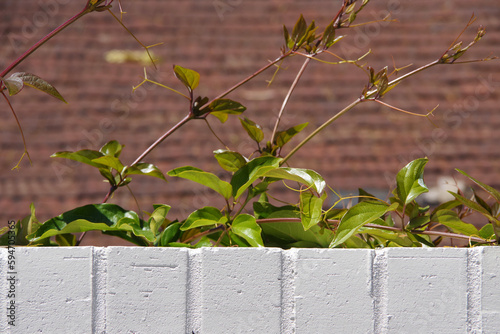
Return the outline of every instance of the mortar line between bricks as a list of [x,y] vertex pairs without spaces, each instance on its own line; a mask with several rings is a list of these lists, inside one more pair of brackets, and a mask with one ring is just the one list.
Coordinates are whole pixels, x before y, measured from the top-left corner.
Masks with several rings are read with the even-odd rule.
[[371,268],[372,272],[371,278],[372,288],[373,310],[374,328],[374,333],[379,334],[388,333],[388,317],[387,313],[388,299],[388,281],[387,277],[388,269],[388,257],[386,249],[382,249],[380,250],[372,250],[372,264]]
[[202,249],[189,249],[188,254],[186,292],[186,334],[201,334],[202,316],[203,291],[202,262]]
[[92,333],[97,334],[106,334],[106,317],[107,307],[106,303],[107,281],[107,258],[108,248],[100,247],[92,247],[92,325]]
[[482,307],[481,300],[482,278],[482,262],[483,248],[471,248],[467,250],[467,333],[482,333]]
[[292,249],[290,250],[281,250],[281,322],[280,320],[281,333],[296,333],[296,323],[295,300],[295,281],[297,257],[297,249]]

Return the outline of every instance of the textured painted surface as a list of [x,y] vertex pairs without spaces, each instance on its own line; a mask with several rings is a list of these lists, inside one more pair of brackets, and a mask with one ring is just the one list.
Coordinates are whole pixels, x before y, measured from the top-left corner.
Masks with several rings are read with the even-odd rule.
[[[497,333],[499,325],[498,286],[500,249],[496,247],[480,247],[469,249],[422,249],[396,248],[373,250],[278,249],[270,248],[253,249],[207,248],[193,250],[169,248],[144,248],[134,247],[24,248],[15,248],[17,260],[16,301],[16,327],[7,326],[4,312],[0,318],[1,333],[169,333],[205,334],[238,333],[376,333]],[[0,252],[1,289],[7,290],[6,249]],[[7,305],[6,293],[1,293],[3,310]]]

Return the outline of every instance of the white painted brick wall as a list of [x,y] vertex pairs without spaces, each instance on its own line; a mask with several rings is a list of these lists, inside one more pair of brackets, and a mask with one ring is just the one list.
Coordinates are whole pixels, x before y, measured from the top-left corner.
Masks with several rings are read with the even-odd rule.
[[0,333],[47,333],[51,334],[82,333],[206,334],[261,333],[265,334],[282,333],[312,334],[331,333],[500,333],[500,247],[480,247],[469,249],[435,248],[395,248],[375,250],[303,249],[282,250],[271,248],[205,248],[196,250],[165,248],[115,247],[27,248],[18,246],[15,250],[16,261],[15,288],[16,326],[8,326],[7,309],[11,300],[6,296],[10,285],[7,263],[7,248],[0,249],[0,287],[4,307],[0,317]]

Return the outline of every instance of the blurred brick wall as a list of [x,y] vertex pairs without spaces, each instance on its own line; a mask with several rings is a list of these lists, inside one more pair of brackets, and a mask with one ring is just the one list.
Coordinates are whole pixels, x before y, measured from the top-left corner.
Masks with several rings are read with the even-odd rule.
[[[30,202],[34,202],[40,219],[44,220],[76,206],[101,202],[108,189],[101,176],[88,166],[49,157],[54,152],[63,150],[96,149],[114,138],[126,146],[122,154],[123,161],[130,163],[157,138],[186,114],[186,100],[168,91],[149,85],[132,94],[131,87],[141,82],[144,66],[138,62],[108,63],[105,57],[110,50],[142,50],[107,12],[90,14],[78,21],[37,51],[15,70],[34,73],[54,84],[70,104],[65,104],[28,88],[11,100],[24,129],[33,166],[24,162],[20,171],[11,171],[24,150],[15,120],[5,102],[0,103],[0,224],[28,215]],[[433,120],[439,129],[423,118],[413,117],[367,102],[339,119],[291,160],[294,166],[312,168],[322,174],[335,190],[348,191],[361,187],[387,193],[397,170],[413,159],[428,156],[430,161],[426,170],[426,178],[430,187],[441,175],[458,176],[453,168],[460,168],[499,188],[500,163],[498,102],[500,89],[499,61],[436,67],[400,84],[384,101],[413,112],[425,113],[440,104]],[[341,1],[257,0],[205,0],[191,1],[153,0],[125,1],[121,2],[126,12],[124,23],[146,45],[165,42],[151,50],[161,59],[157,73],[147,65],[151,77],[169,86],[182,89],[172,74],[172,64],[194,69],[202,75],[198,94],[213,97],[277,57],[283,44],[282,24],[291,28],[302,12],[309,23],[313,18],[322,30],[335,14]],[[423,65],[439,57],[463,28],[473,12],[479,19],[463,37],[465,44],[473,37],[478,24],[486,25],[487,35],[465,58],[470,59],[500,54],[500,2],[493,0],[456,0],[442,1],[372,0],[357,22],[379,19],[391,10],[398,22],[376,24],[345,31],[348,37],[331,50],[341,56],[353,58],[373,49],[366,62],[376,69],[387,66]],[[335,66],[312,62],[300,82],[286,112],[283,127],[310,121],[307,133],[358,97],[366,81],[364,74],[352,65]],[[6,66],[33,43],[77,12],[86,1],[52,0],[1,0],[0,5],[0,69]],[[223,147],[202,122],[191,122],[144,159],[166,170],[190,164],[219,174],[220,169],[211,152]],[[267,71],[231,97],[248,107],[245,115],[263,126],[269,137],[283,99],[303,59],[294,57],[285,62],[274,83],[266,87],[273,70]],[[172,204],[171,218],[183,218],[196,207],[220,204],[211,192],[188,181],[170,179],[168,184],[145,177],[135,177],[131,187],[142,209],[150,211],[154,202]],[[236,116],[222,126],[213,117],[209,122],[229,147],[249,155],[255,148],[242,132]],[[109,202],[138,211],[132,195],[123,187]]]

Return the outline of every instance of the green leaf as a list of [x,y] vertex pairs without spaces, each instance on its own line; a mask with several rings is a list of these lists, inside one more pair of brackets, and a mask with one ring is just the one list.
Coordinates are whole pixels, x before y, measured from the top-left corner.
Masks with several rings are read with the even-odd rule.
[[488,193],[494,198],[496,202],[500,203],[500,192],[497,191],[497,190],[490,186],[485,184],[474,178],[470,176],[465,172],[459,169],[456,169],[457,171],[465,176],[474,182],[478,185],[484,190]]
[[204,208],[197,210],[190,214],[180,229],[183,231],[198,227],[216,225],[221,225],[226,223],[227,219],[217,208],[213,207],[204,207]]
[[308,186],[315,190],[318,194],[322,193],[326,186],[326,182],[324,180],[318,173],[312,170],[308,169],[295,168],[283,167],[279,167],[281,168],[276,168],[266,171],[262,176],[270,177],[275,178],[289,180],[298,182]]
[[244,118],[240,118],[240,121],[242,125],[250,137],[252,139],[258,143],[260,143],[264,138],[264,134],[262,128],[257,124],[249,119],[245,117]]
[[148,223],[150,227],[150,229],[154,235],[157,235],[159,228],[162,226],[171,207],[167,205],[161,205],[156,207],[156,208],[151,215],[148,221]]
[[235,172],[244,166],[247,162],[244,156],[239,153],[234,151],[225,150],[221,150],[223,149],[214,151],[214,155],[218,162],[221,167],[226,170],[231,172]]
[[405,205],[411,202],[421,194],[429,191],[428,190],[424,183],[423,178],[424,167],[429,160],[426,158],[421,158],[413,161],[408,164],[398,172],[396,182],[397,180],[397,186],[396,191],[399,198]]
[[56,235],[55,239],[57,244],[60,246],[75,246],[77,241],[76,238],[76,236],[72,234],[58,234],[60,235]]
[[295,206],[289,205],[278,207],[271,204],[267,202],[263,202],[259,201],[253,203],[254,214],[257,219],[267,218],[271,215],[280,212],[287,212],[287,215],[284,217],[300,217],[300,213]]
[[100,152],[104,154],[105,156],[109,156],[119,158],[120,155],[122,151],[123,147],[118,141],[114,140],[112,140],[105,144],[100,150]]
[[431,218],[433,222],[439,223],[449,228],[452,232],[462,234],[469,236],[479,236],[479,232],[475,226],[471,224],[463,222],[455,211],[449,210],[440,210],[434,214]]
[[[16,94],[22,89],[19,89],[19,80],[21,80],[23,85],[31,87],[37,89],[50,95],[66,103],[67,103],[60,93],[57,90],[57,89],[36,75],[24,72],[18,72],[13,74],[8,78],[3,81],[8,82],[9,94],[12,95]],[[11,88],[9,88],[11,85],[15,86],[15,93],[11,94]]]
[[253,182],[254,182],[261,177],[265,176],[266,172],[268,172],[279,167],[279,164],[282,159],[268,156],[264,156],[253,159],[237,171],[235,173],[232,178],[231,183],[232,187],[233,195],[236,200],[245,192],[247,188],[251,186]]
[[458,194],[452,192],[448,192],[452,195],[460,202],[464,205],[486,217],[489,221],[496,224],[500,227],[500,221],[495,217],[491,215],[489,211],[484,208],[479,204],[464,197]]
[[[297,242],[306,242],[309,244],[315,244],[317,248],[327,248],[334,236],[333,232],[327,229],[323,229],[317,225],[313,226],[306,231],[300,222],[289,222],[285,221],[281,222],[277,222],[260,224],[263,231],[262,236],[265,241],[266,246],[273,246],[285,248],[288,248]],[[272,218],[276,219],[283,218],[299,218],[299,213],[295,210],[284,210],[271,213],[267,218]]]
[[92,162],[96,163],[99,165],[103,165],[111,168],[121,173],[124,168],[124,167],[120,160],[117,158],[113,156],[103,156],[92,160]]
[[231,198],[232,190],[232,186],[227,182],[221,180],[217,176],[213,174],[194,167],[189,166],[185,166],[171,170],[167,174],[172,177],[179,177],[187,179],[201,184],[205,186],[210,188],[220,194],[226,199]]
[[[82,206],[66,212],[45,222],[33,233],[26,237],[32,242],[60,234],[85,232],[93,230],[108,231],[118,231],[125,230],[129,231],[130,227],[124,225],[121,228],[119,222],[123,219],[127,219],[126,223],[135,225],[135,232],[142,236],[146,231],[142,232],[141,226],[144,222],[140,220],[138,216],[135,212],[125,210],[118,205],[104,203],[106,204],[93,204]],[[149,230],[150,235],[147,236],[152,237],[152,234]]]
[[75,152],[65,151],[57,152],[51,155],[51,157],[56,157],[68,159],[78,161],[94,167],[107,169],[108,166],[92,161],[105,155],[102,153],[97,151],[91,150],[81,150]]
[[482,227],[479,231],[479,236],[484,239],[487,240],[494,239],[495,237],[495,233],[492,224],[486,224],[486,225]]
[[301,221],[303,226],[306,231],[313,226],[317,225],[321,221],[322,215],[322,207],[323,203],[327,196],[326,192],[320,197],[315,196],[312,192],[308,191],[302,191],[300,194],[300,205]]
[[396,209],[399,204],[395,203],[389,206],[386,204],[381,202],[377,203],[373,202],[361,202],[349,209],[342,219],[336,232],[334,240],[330,244],[330,248],[336,247],[352,236],[354,234],[358,232],[359,228],[381,217],[388,212]]
[[335,30],[334,25],[335,21],[332,21],[325,29],[323,34],[322,41],[323,44],[325,48],[327,48],[331,47],[334,43],[336,32],[336,28]]
[[207,113],[211,113],[212,115],[216,117],[223,123],[228,119],[228,115],[231,114],[238,115],[244,112],[247,108],[238,102],[228,99],[218,99],[215,100],[202,110],[203,114]]
[[278,147],[282,147],[288,142],[296,135],[302,131],[309,123],[302,123],[304,124],[297,125],[286,130],[277,132],[276,134],[275,143]]
[[17,94],[24,88],[23,81],[18,77],[10,77],[2,80],[5,86],[6,86],[9,93],[9,96],[13,96]]
[[252,216],[247,214],[241,214],[236,217],[232,223],[231,228],[234,233],[235,234],[245,239],[251,246],[256,247],[264,247],[263,241],[261,235],[262,230],[260,226],[256,223],[256,219]]
[[162,179],[162,180],[167,181],[163,174],[159,169],[159,168],[152,164],[144,163],[137,163],[136,165],[130,166],[125,167],[125,170],[121,173],[124,175],[145,175],[154,177]]
[[357,232],[360,234],[367,234],[390,241],[400,246],[406,247],[410,247],[414,246],[414,242],[410,239],[408,237],[405,233],[400,232],[384,231],[380,229],[368,228],[363,227]]
[[199,73],[193,70],[181,67],[182,66],[175,65],[174,68],[174,73],[177,78],[185,85],[187,89],[191,92],[197,87],[199,83],[200,77]]
[[296,43],[301,39],[303,39],[307,29],[307,25],[305,20],[302,14],[301,13],[300,17],[296,23],[292,32],[292,40],[296,42]]
[[410,230],[413,229],[418,228],[430,222],[430,220],[431,220],[429,215],[426,215],[422,216],[417,216],[411,219],[410,220],[410,221],[406,227],[406,229]]
[[176,222],[178,223],[173,223],[167,226],[162,232],[159,239],[159,246],[167,246],[171,243],[174,242],[179,239],[180,235],[180,231],[181,223]]

